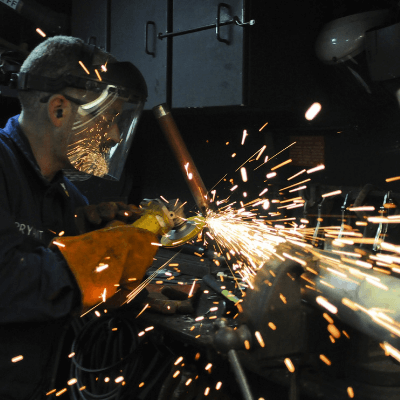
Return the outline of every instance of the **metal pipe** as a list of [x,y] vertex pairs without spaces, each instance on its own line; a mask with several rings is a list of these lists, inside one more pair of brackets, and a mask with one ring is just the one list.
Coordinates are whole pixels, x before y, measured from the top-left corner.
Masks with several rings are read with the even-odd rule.
[[246,400],[254,400],[246,377],[243,369],[240,363],[236,350],[232,349],[228,351],[228,357],[236,378],[236,380],[239,385],[242,392],[243,398]]
[[[301,284],[302,299],[317,306],[326,311],[326,307],[321,302],[321,297],[327,300],[335,308],[331,312],[340,320],[380,342],[387,342],[396,348],[400,349],[400,283],[399,279],[391,275],[382,274],[370,269],[365,269],[352,265],[347,273],[343,268],[335,273],[330,272],[327,268],[320,268],[317,264],[312,267],[318,272],[318,277],[314,274],[307,272],[302,275]],[[308,283],[313,282],[312,288]]]
[[179,130],[167,105],[164,103],[153,108],[153,112],[158,121],[163,132],[173,151],[194,199],[204,217],[209,208],[209,204],[207,198],[207,191],[204,184],[180,134]]
[[[184,35],[210,29],[214,29],[218,26],[216,24],[209,24],[211,25],[207,25],[195,28],[182,31],[172,32],[168,32],[164,34],[160,33],[159,33],[157,37],[161,40],[164,38],[168,37],[172,37]],[[221,22],[219,26],[223,26],[227,25],[232,24],[236,21],[232,20],[231,21]]]

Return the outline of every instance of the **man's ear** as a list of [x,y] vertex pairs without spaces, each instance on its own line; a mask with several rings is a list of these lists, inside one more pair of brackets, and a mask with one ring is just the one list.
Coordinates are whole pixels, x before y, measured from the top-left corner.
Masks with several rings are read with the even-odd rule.
[[69,101],[61,94],[56,94],[51,96],[48,102],[48,115],[50,120],[55,127],[61,127],[67,120],[68,122],[71,112],[71,105]]

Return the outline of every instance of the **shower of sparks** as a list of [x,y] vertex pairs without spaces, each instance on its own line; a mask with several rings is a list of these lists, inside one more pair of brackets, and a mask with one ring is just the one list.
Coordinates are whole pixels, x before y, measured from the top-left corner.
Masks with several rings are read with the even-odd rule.
[[286,165],[292,162],[292,159],[289,159],[279,164],[274,167],[271,168],[271,171],[273,171],[284,166],[285,165]]
[[324,198],[326,197],[335,196],[340,194],[343,192],[340,190],[335,190],[337,191],[333,191],[328,193],[322,194],[321,198],[322,197]]
[[244,130],[243,132],[241,144],[242,145],[244,144],[245,140],[248,135],[247,130]]
[[352,387],[348,387],[347,390],[347,391],[349,398],[354,398],[354,391]]
[[316,117],[322,108],[321,104],[317,102],[316,102],[312,104],[306,112],[305,114],[305,118],[310,121]]
[[256,156],[256,161],[259,160],[259,159],[266,148],[268,146],[264,145],[259,151],[257,157]]
[[45,37],[46,37],[46,35],[43,30],[39,29],[41,28],[36,28],[36,31],[40,36]]
[[264,163],[260,165],[253,170],[255,170],[259,168],[277,156],[281,153],[286,150],[292,146],[296,144],[296,142],[294,142],[292,143],[288,146],[283,149],[270,158],[267,155],[264,162]]
[[95,72],[100,82],[101,80],[102,82],[102,79],[98,70],[96,69],[95,68]]
[[360,206],[358,207],[349,207],[348,210],[351,211],[375,211],[375,207],[373,206]]
[[288,178],[287,179],[287,180],[291,180],[304,173],[305,172],[307,171],[304,169],[300,171],[292,176]]
[[95,268],[95,270],[97,273],[102,271],[108,268],[110,266],[107,264],[100,263],[98,267]]
[[239,170],[241,171],[242,180],[243,182],[247,182],[247,172],[245,167],[243,167]]
[[190,293],[189,291],[188,298],[189,298],[193,296],[193,292],[196,284],[196,280],[194,280],[192,285],[191,288]]
[[[325,322],[326,334],[331,342],[350,339],[349,335],[339,328],[336,321],[342,318],[344,309],[348,312],[356,312],[364,317],[371,325],[388,331],[393,338],[381,344],[385,353],[400,362],[400,351],[394,346],[400,335],[400,326],[394,305],[392,310],[388,309],[387,298],[396,299],[397,286],[392,287],[386,279],[394,279],[390,274],[400,274],[400,246],[386,242],[384,236],[363,238],[362,225],[400,223],[400,216],[390,215],[388,209],[383,213],[368,205],[354,207],[351,202],[347,203],[346,212],[356,218],[358,210],[372,212],[365,220],[350,222],[339,222],[338,226],[322,226],[322,216],[316,227],[307,227],[313,216],[299,215],[305,201],[298,192],[310,182],[312,175],[325,169],[322,164],[309,169],[303,169],[286,179],[288,186],[275,190],[269,182],[257,190],[258,197],[244,204],[239,200],[235,201],[234,196],[242,195],[240,175],[244,183],[250,181],[248,163],[260,160],[256,170],[296,143],[294,142],[271,157],[266,156],[263,163],[260,159],[267,146],[261,148],[236,169],[234,180],[225,176],[210,190],[210,199],[218,209],[208,210],[205,217],[208,230],[200,240],[215,242],[214,250],[225,259],[239,290],[244,291],[243,281],[249,290],[254,289],[258,271],[262,269],[269,274],[264,284],[273,287],[280,263],[290,259],[304,270],[299,280],[306,301],[318,305]],[[376,294],[373,302],[361,300],[350,297],[360,289]],[[277,175],[275,171],[291,163],[290,158],[265,171],[261,175],[269,179]],[[359,244],[380,246],[378,253],[371,254],[360,251]],[[268,327],[270,335],[280,335],[279,322],[268,321]],[[213,189],[221,182],[226,182],[228,194],[226,199],[221,199],[221,191]],[[327,189],[322,198],[344,195],[341,190]],[[266,346],[258,330],[254,335],[260,348]],[[329,366],[333,363],[325,354],[319,354],[319,360]],[[290,359],[286,357],[284,365],[292,372],[296,369]],[[279,298],[285,305],[291,299],[280,292]],[[354,398],[354,392],[350,386],[347,391],[349,397]],[[349,288],[345,297],[341,297],[342,288]],[[243,310],[237,302],[238,313],[234,317],[235,319]],[[299,211],[294,218],[290,213],[291,209]],[[242,146],[248,133],[244,130],[242,140]],[[400,179],[400,177],[388,178],[387,182]],[[205,316],[199,316],[196,321],[203,321]],[[329,250],[322,250],[324,242]],[[241,301],[246,305],[246,296]],[[284,173],[279,170],[279,178]]]
[[393,177],[385,179],[385,181],[389,183],[390,182],[397,181],[395,180],[400,180],[400,176],[395,176],[397,177]]
[[301,184],[306,183],[312,180],[309,178],[307,179],[306,179],[300,182],[298,182],[289,186],[285,187],[281,189],[280,190],[280,191],[284,191],[285,190]]
[[261,347],[265,347],[265,344],[260,332],[258,330],[257,332],[256,330],[255,335]]
[[79,61],[79,63],[83,70],[89,75],[90,75],[90,72],[89,71],[82,61]]
[[103,72],[107,72],[107,65],[108,61],[103,65],[102,64],[100,68]]
[[331,362],[325,355],[321,354],[320,353],[320,358],[323,362],[329,366],[332,364]]
[[322,165],[319,165],[315,167],[308,170],[307,169],[307,174],[309,174],[325,169],[325,166],[321,164]]
[[295,370],[295,368],[292,361],[288,358],[285,358],[284,362],[288,370],[293,373]]

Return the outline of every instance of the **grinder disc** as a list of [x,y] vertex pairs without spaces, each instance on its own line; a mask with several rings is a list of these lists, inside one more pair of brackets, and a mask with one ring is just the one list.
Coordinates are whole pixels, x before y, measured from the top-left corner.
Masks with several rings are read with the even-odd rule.
[[205,225],[205,218],[201,216],[197,216],[193,217],[189,217],[183,226],[178,229],[174,229],[170,231],[166,234],[162,236],[161,240],[161,244],[165,247],[174,247],[179,246],[191,240],[199,234]]

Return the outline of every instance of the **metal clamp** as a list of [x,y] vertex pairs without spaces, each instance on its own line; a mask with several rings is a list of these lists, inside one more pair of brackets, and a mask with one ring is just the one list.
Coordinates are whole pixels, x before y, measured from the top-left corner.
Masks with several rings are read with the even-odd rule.
[[155,30],[156,25],[154,21],[147,21],[145,27],[145,50],[146,54],[150,55],[154,57],[155,57],[155,51],[150,51],[148,47],[148,36],[149,26],[152,25],[153,25]]

